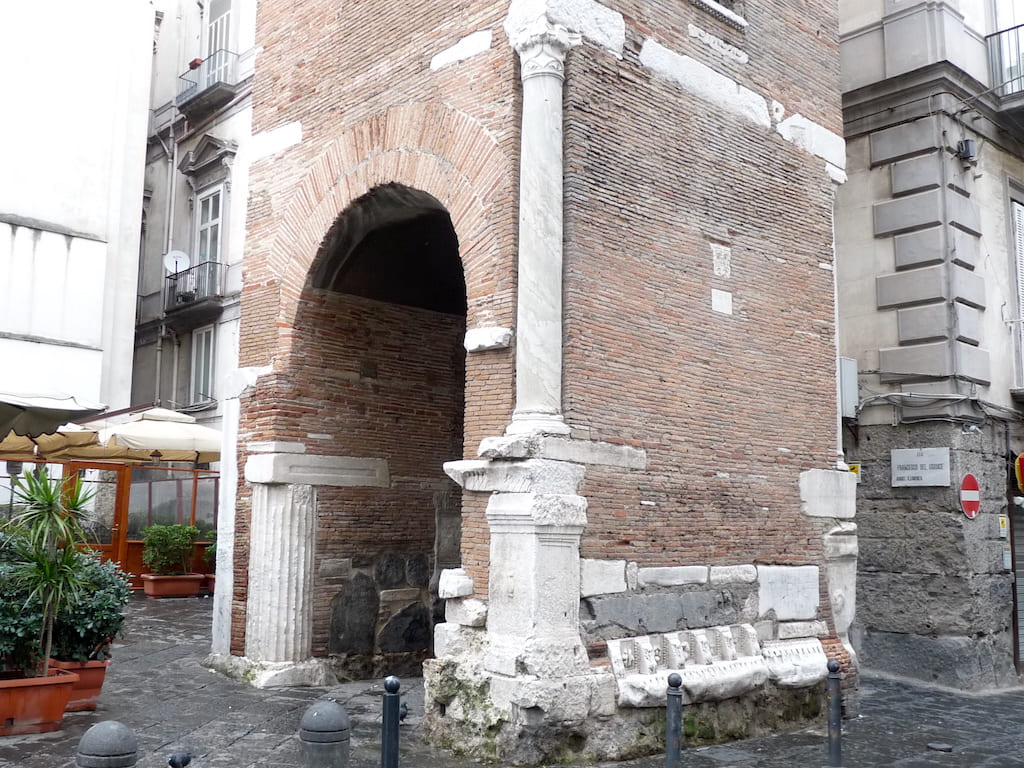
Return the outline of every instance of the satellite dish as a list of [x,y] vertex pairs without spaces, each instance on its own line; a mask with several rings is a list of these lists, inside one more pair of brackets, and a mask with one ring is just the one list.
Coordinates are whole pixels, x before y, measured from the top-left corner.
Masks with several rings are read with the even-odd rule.
[[190,260],[188,254],[179,250],[173,250],[164,255],[163,263],[167,271],[173,274],[187,270],[190,265]]

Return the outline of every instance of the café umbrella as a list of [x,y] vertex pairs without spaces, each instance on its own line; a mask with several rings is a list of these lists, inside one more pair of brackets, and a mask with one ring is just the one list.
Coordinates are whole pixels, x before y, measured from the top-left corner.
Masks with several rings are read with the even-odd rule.
[[197,423],[194,417],[163,408],[152,408],[133,415],[129,421],[99,429],[99,442],[108,452],[122,449],[136,454],[148,454],[153,460],[174,461],[189,461],[201,463],[219,460],[221,443],[221,431]]
[[0,436],[5,436],[13,432],[16,436],[35,437],[56,432],[60,426],[67,422],[80,419],[100,413],[107,409],[105,405],[67,395],[28,395],[0,392]]

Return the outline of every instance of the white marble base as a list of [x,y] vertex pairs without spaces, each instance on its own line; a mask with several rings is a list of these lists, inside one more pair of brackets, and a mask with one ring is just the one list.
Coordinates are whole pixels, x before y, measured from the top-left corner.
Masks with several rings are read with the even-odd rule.
[[257,688],[329,686],[336,685],[338,681],[327,661],[323,659],[310,659],[299,662],[256,662],[244,657],[216,653],[208,655],[203,664],[234,679],[242,680]]

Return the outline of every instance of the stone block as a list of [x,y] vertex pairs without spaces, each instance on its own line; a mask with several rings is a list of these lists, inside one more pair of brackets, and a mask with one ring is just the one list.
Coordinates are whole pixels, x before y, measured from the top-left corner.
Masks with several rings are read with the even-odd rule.
[[949,377],[951,373],[947,342],[937,342],[910,346],[878,349],[881,380],[886,382],[923,377]]
[[487,609],[487,602],[474,598],[447,599],[445,606],[445,622],[471,627],[482,627],[486,625]]
[[406,603],[420,598],[420,588],[400,588],[396,589],[381,590],[379,595],[381,604],[387,604]]
[[986,305],[985,286],[985,280],[978,274],[955,264],[949,266],[953,292],[952,298],[956,301],[980,309],[984,309]]
[[376,588],[369,576],[357,572],[349,582],[345,584],[331,603],[331,616],[328,643],[329,653],[368,653],[373,651],[375,626],[379,607],[379,600]]
[[904,306],[929,302],[937,302],[945,300],[948,293],[946,265],[935,265],[883,275],[876,277],[876,302],[879,309]]
[[946,194],[947,213],[950,224],[970,234],[977,236],[981,235],[979,206],[966,196],[955,192],[950,192]]
[[348,487],[390,487],[389,463],[384,459],[314,455],[298,453],[258,453],[250,456],[245,465],[245,479],[252,483]]
[[951,239],[950,252],[951,257],[954,262],[968,268],[972,269],[978,264],[980,252],[980,242],[977,236],[965,232],[959,229],[952,228],[947,231]]
[[778,639],[782,640],[815,637],[826,637],[830,634],[827,624],[822,621],[793,621],[791,622],[779,622],[777,630]]
[[899,196],[939,187],[942,182],[942,163],[941,158],[937,151],[929,154],[896,162],[891,167],[892,195]]
[[983,332],[982,321],[982,312],[975,308],[966,306],[960,303],[953,304],[956,320],[957,340],[975,345],[980,344]]
[[878,165],[938,148],[935,117],[928,117],[873,133],[870,137],[870,160],[872,165]]
[[758,570],[759,592],[759,615],[763,616],[773,610],[777,620],[802,619],[816,619],[819,606],[819,568],[815,566],[785,566],[759,565]]
[[626,591],[626,561],[620,560],[581,559],[581,596],[586,597],[594,595],[618,593]]
[[479,652],[486,635],[484,631],[457,624],[444,622],[434,625],[434,653],[437,658],[454,658],[465,659]]
[[554,437],[543,437],[540,442],[540,455],[544,458],[575,463],[613,466],[634,469],[645,469],[647,465],[646,450],[630,446],[586,440],[576,440]]
[[903,633],[882,632],[869,629],[865,632],[858,650],[859,659],[864,666],[881,671],[972,692],[988,689],[1014,686],[1018,684],[1012,661],[1012,637],[1007,631],[994,637],[958,635],[926,636]]
[[617,687],[614,675],[610,673],[593,674],[589,717],[609,717],[616,714],[617,708]]
[[949,331],[949,311],[945,303],[914,307],[897,310],[898,337],[901,344],[930,341],[946,338]]
[[933,190],[874,204],[873,209],[873,232],[876,237],[883,237],[939,225],[942,221],[942,211],[941,207],[942,195],[941,190]]
[[622,636],[669,632],[681,629],[734,624],[744,620],[740,603],[730,591],[696,591],[679,594],[666,593],[613,596],[598,596],[586,598],[582,601],[583,613],[582,623],[589,639],[605,639]]
[[467,352],[475,352],[507,348],[512,344],[513,333],[511,328],[489,327],[468,329],[465,335],[464,346]]
[[705,584],[708,579],[708,568],[704,566],[679,566],[675,567],[655,567],[639,568],[638,583],[641,586],[679,586],[689,584]]
[[441,572],[438,588],[438,595],[441,600],[474,595],[474,587],[473,582],[464,569],[446,569]]
[[895,236],[894,243],[895,267],[899,270],[941,263],[945,260],[944,235],[944,227],[938,226],[932,228]]
[[710,569],[710,584],[715,585],[734,583],[754,583],[757,579],[757,568],[753,565],[736,565],[732,566],[712,566]]
[[347,579],[351,577],[352,573],[352,562],[351,558],[326,558],[321,561],[319,568],[319,572],[322,577],[329,578],[340,578]]
[[429,649],[431,638],[431,623],[429,611],[425,605],[417,602],[406,607],[390,618],[377,636],[377,644],[383,653],[404,653]]
[[972,381],[988,385],[991,381],[990,359],[988,351],[962,342],[955,342],[954,351],[956,360],[955,365],[955,374]]

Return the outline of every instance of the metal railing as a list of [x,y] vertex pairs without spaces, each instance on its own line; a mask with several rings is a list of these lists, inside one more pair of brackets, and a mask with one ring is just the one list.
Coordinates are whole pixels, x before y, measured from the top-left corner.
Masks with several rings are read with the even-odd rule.
[[224,265],[217,262],[207,261],[180,272],[167,276],[165,309],[169,311],[201,300],[220,297],[224,278]]
[[175,102],[178,106],[189,101],[208,89],[216,85],[221,84],[232,86],[236,85],[238,80],[238,54],[222,49],[216,51],[203,60],[195,60],[190,66],[189,70],[179,76],[177,96]]
[[992,92],[1001,99],[1024,91],[1024,57],[1022,57],[1022,45],[1024,41],[1024,24],[998,32],[986,37]]

